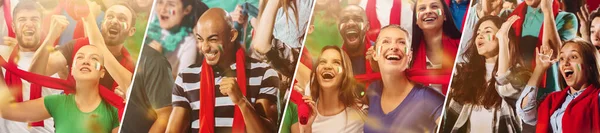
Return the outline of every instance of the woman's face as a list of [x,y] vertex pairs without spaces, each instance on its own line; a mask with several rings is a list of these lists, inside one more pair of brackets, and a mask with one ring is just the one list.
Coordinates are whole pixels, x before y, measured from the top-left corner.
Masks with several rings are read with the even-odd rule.
[[191,12],[191,6],[189,5],[185,7],[184,7],[182,2],[180,1],[182,0],[158,0],[156,7],[156,14],[158,18],[160,25],[160,27],[167,30],[175,27],[180,25],[184,17]]
[[587,66],[584,62],[584,57],[583,59],[582,54],[579,46],[575,43],[566,43],[560,51],[559,63],[559,67],[560,71],[568,86],[575,87],[580,87],[586,83],[587,79],[585,69]]
[[432,30],[440,28],[442,28],[444,22],[446,18],[445,19],[443,4],[438,0],[418,0],[416,6],[415,12],[417,15],[415,20],[418,26],[423,30]]
[[600,51],[600,17],[594,17],[592,21],[590,27],[590,39],[592,43],[596,48],[596,50]]
[[482,22],[479,27],[478,27],[474,45],[476,45],[477,50],[479,55],[483,56],[487,58],[493,57],[497,55],[498,55],[498,45],[499,45],[497,40],[495,37],[496,32],[498,31],[498,27],[491,21],[487,20],[489,21]]
[[94,46],[87,45],[80,48],[75,55],[73,61],[71,73],[76,80],[98,80],[102,77],[104,76],[103,62],[103,58],[99,52],[98,53],[99,50]]
[[334,88],[338,89],[341,84],[343,77],[344,72],[342,63],[342,58],[340,52],[334,49],[328,49],[324,51],[323,51],[320,58],[318,60],[316,75],[319,84],[320,82],[320,88],[325,89],[329,88],[330,89]]

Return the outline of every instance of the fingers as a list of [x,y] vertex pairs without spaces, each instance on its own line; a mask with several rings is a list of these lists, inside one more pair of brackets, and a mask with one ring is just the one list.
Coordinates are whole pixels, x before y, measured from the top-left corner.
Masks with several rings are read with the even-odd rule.
[[15,45],[17,44],[17,40],[16,39],[11,37],[6,36],[2,38],[4,39],[4,45],[11,46]]
[[298,85],[294,85],[294,90],[298,91],[299,93],[304,94],[304,89]]
[[234,86],[236,81],[235,78],[231,77],[226,77],[222,79],[220,83],[220,87],[219,89],[222,94],[228,96],[229,94],[232,90]]

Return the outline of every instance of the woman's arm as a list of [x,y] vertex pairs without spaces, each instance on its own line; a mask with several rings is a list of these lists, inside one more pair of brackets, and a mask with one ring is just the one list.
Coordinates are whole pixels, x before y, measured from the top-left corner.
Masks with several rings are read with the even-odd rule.
[[279,0],[271,0],[264,4],[266,4],[264,10],[263,10],[259,19],[260,25],[257,27],[254,38],[252,42],[252,48],[257,52],[264,55],[265,54],[271,49],[271,39],[273,31],[273,29],[276,18],[277,11],[280,6],[278,5],[280,4]]
[[[82,19],[84,25],[84,29],[86,34],[89,39],[91,45],[97,46],[104,57],[104,66],[108,72],[117,84],[123,89],[122,92],[128,92],[127,88],[128,89],[131,83],[132,76],[132,72],[131,72],[121,65],[119,61],[115,58],[104,42],[103,37],[96,24],[96,19],[94,13],[90,13],[85,19]],[[93,8],[100,8],[95,5],[90,3],[92,2],[88,2],[88,6],[90,7],[90,10],[96,10]],[[132,25],[130,28],[134,28]]]
[[543,79],[542,77],[544,73],[550,66],[556,62],[556,59],[550,61],[550,58],[553,52],[548,46],[542,46],[540,51],[537,47],[535,53],[537,54],[536,59],[536,66],[533,73],[528,81],[526,88],[525,86],[525,91],[521,92],[521,96],[518,99],[516,107],[517,113],[523,121],[527,124],[531,125],[535,125],[537,121],[537,101],[538,83]]
[[0,116],[5,119],[14,121],[25,122],[31,122],[40,121],[51,117],[45,106],[44,102],[44,98],[40,98],[23,102],[17,103],[13,102],[14,98],[10,90],[6,86],[3,81],[0,81]]

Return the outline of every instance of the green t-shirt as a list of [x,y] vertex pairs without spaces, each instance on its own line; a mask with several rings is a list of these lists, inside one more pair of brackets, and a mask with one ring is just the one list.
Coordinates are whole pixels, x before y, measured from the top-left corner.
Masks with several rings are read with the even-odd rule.
[[55,125],[56,133],[109,133],[115,128],[119,126],[118,118],[117,109],[102,101],[99,105],[94,111],[86,113],[80,111],[76,104],[73,93],[68,95],[52,95],[44,97],[44,104],[50,115],[53,117]]
[[298,117],[297,113],[298,113],[297,109],[297,105],[295,103],[289,102],[288,106],[287,107],[284,115],[284,119],[281,125],[281,128],[280,133],[291,133],[291,128],[292,124],[297,123],[298,121]]

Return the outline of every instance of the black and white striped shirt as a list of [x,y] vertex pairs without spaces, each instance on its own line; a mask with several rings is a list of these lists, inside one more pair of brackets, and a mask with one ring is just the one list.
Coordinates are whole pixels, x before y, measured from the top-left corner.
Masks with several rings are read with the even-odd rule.
[[[200,104],[199,100],[200,94],[200,75],[202,68],[201,64],[195,64],[181,70],[175,81],[175,86],[172,92],[172,102],[175,107],[183,107],[191,110],[190,132],[196,133],[199,132],[199,110]],[[247,80],[247,92],[246,97],[251,103],[255,103],[257,99],[267,99],[272,103],[276,103],[279,83],[278,73],[267,64],[251,58],[246,58],[248,62],[246,66]],[[229,97],[220,93],[219,89],[221,80],[225,77],[224,73],[214,70],[215,92],[215,132],[231,132],[234,113],[234,104]],[[236,68],[235,63],[230,66],[235,72]]]

